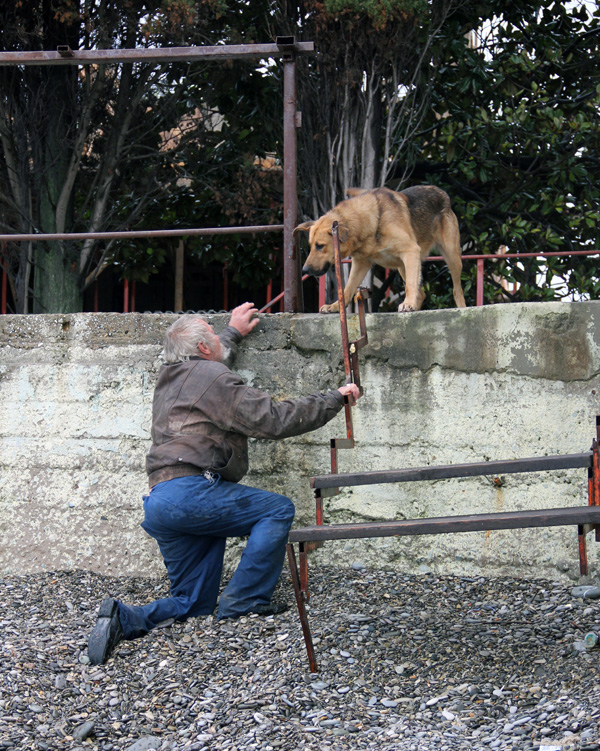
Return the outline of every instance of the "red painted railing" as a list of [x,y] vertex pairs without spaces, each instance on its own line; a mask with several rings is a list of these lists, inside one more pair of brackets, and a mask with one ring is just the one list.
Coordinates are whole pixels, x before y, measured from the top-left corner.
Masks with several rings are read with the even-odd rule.
[[[557,251],[522,253],[482,254],[483,255],[467,254],[462,256],[463,263],[467,261],[477,261],[476,289],[476,306],[484,306],[484,282],[485,262],[492,261],[503,261],[507,259],[515,259],[557,257],[582,256],[600,255],[600,250],[591,250],[587,251],[579,251],[561,252]],[[326,277],[319,277],[319,291],[318,304],[319,310],[326,302]],[[284,295],[282,293],[264,306],[259,312],[266,312]],[[441,256],[428,256],[425,261],[430,262],[445,261]],[[351,263],[350,259],[345,259],[342,263]],[[302,280],[307,279],[309,275],[305,275]]]
[[[547,252],[515,253],[490,254],[478,255],[462,255],[462,261],[477,261],[476,294],[476,305],[480,306],[484,305],[484,265],[486,261],[502,261],[506,259],[542,258],[553,257],[588,256],[600,254],[600,250],[592,250],[588,251],[573,251],[567,252],[551,251]],[[440,257],[431,257],[426,260],[444,260]]]
[[[551,257],[586,256],[600,255],[600,250],[591,250],[587,251],[512,253],[501,254],[467,255],[462,256],[463,262],[470,261],[477,261],[476,294],[476,306],[484,306],[484,281],[485,263],[491,261],[503,261],[507,259],[522,259],[536,257],[540,258]],[[2,263],[0,263],[0,314],[7,314],[7,273]],[[130,285],[126,280],[124,284],[124,312],[133,312],[135,308],[135,281]],[[324,276],[319,278],[319,287],[318,308],[325,304],[326,277]],[[259,312],[266,312],[271,310],[273,306],[284,298],[285,290],[261,308]],[[431,256],[426,259],[427,262],[434,262],[443,261],[442,256]],[[97,311],[97,289],[95,295],[95,308]],[[271,283],[269,284],[267,296],[270,296]],[[3,252],[0,252],[0,261],[4,260]],[[302,282],[307,279],[309,275],[303,275]],[[348,258],[343,263],[351,263]],[[4,250],[5,241],[2,245]]]

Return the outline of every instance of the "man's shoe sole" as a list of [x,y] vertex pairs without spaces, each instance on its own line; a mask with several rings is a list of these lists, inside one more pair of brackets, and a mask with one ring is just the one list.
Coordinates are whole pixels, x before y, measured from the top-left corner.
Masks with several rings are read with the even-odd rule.
[[114,648],[122,639],[122,630],[118,614],[118,602],[112,598],[108,598],[102,602],[98,612],[98,620],[91,633],[88,642],[88,653],[90,664],[95,665],[104,664],[111,654]]

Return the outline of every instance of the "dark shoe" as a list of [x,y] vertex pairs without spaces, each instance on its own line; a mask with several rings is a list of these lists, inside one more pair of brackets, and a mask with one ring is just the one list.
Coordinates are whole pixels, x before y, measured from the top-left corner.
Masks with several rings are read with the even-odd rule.
[[288,610],[289,606],[287,602],[279,601],[281,602],[272,602],[266,605],[259,605],[254,607],[250,612],[251,613],[265,616],[278,614],[284,612]]
[[218,616],[217,620],[233,619],[248,615],[254,614],[266,616],[278,614],[286,611],[289,607],[288,603],[279,601],[281,602],[270,602],[269,604],[261,605],[257,605],[246,611],[223,616]]
[[123,633],[118,613],[118,603],[115,599],[109,598],[102,602],[98,612],[98,620],[91,633],[88,642],[88,653],[91,665],[95,665],[104,664],[111,654],[115,647],[123,639]]

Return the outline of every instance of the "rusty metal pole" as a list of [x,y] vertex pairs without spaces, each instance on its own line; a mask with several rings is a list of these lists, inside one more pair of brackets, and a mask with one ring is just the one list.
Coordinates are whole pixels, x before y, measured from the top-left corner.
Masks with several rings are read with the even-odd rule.
[[298,124],[296,85],[296,64],[293,40],[288,40],[289,49],[283,57],[283,88],[284,110],[283,115],[284,161],[283,170],[284,212],[283,235],[284,257],[284,312],[304,312],[301,282],[301,267],[298,246],[292,233],[297,223],[297,145],[296,128]]
[[232,234],[254,234],[260,232],[281,232],[284,225],[259,225],[255,226],[240,226],[205,228],[184,228],[161,230],[137,230],[97,232],[49,233],[32,233],[24,234],[20,233],[0,234],[0,241],[15,242],[29,242],[67,240],[73,241],[94,239],[102,240],[161,237],[165,238],[188,236],[202,236]]
[[310,671],[314,673],[318,672],[318,665],[316,659],[312,637],[308,621],[298,568],[293,545],[288,543],[286,547],[291,576],[297,605],[309,663]]
[[2,261],[1,276],[1,289],[0,310],[0,314],[6,314],[7,310],[7,282],[6,259],[6,243],[2,241],[0,256],[0,260]]
[[476,306],[484,306],[484,262],[483,258],[478,258],[477,261],[476,291]]
[[344,364],[347,384],[352,383],[352,374],[349,347],[349,340],[344,289],[344,284],[339,243],[338,222],[334,221],[332,225],[332,236],[334,251],[337,291],[341,329],[343,354]]
[[149,63],[166,62],[180,62],[245,59],[249,58],[260,59],[284,55],[291,45],[296,54],[310,53],[314,52],[314,42],[296,42],[293,37],[277,37],[276,43],[260,44],[174,47],[164,48],[124,48],[116,49],[72,50],[61,46],[55,51],[0,51],[0,66],[9,65],[71,65],[82,66],[86,65],[143,62]]
[[180,239],[176,250],[175,263],[175,280],[174,303],[174,310],[177,312],[183,310],[183,291],[184,269],[184,243],[183,239]]

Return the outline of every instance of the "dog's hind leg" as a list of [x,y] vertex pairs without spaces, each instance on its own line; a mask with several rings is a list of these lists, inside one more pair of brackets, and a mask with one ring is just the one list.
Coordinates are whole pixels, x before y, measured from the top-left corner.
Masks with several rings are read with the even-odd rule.
[[449,212],[442,214],[439,230],[436,234],[436,240],[440,251],[447,265],[451,275],[453,286],[453,294],[456,306],[460,308],[466,307],[461,280],[462,264],[460,244],[460,235],[457,218],[453,212]]
[[460,257],[450,256],[446,261],[450,272],[453,284],[453,294],[456,305],[459,308],[465,308],[466,304],[463,293],[461,281],[462,263]]

